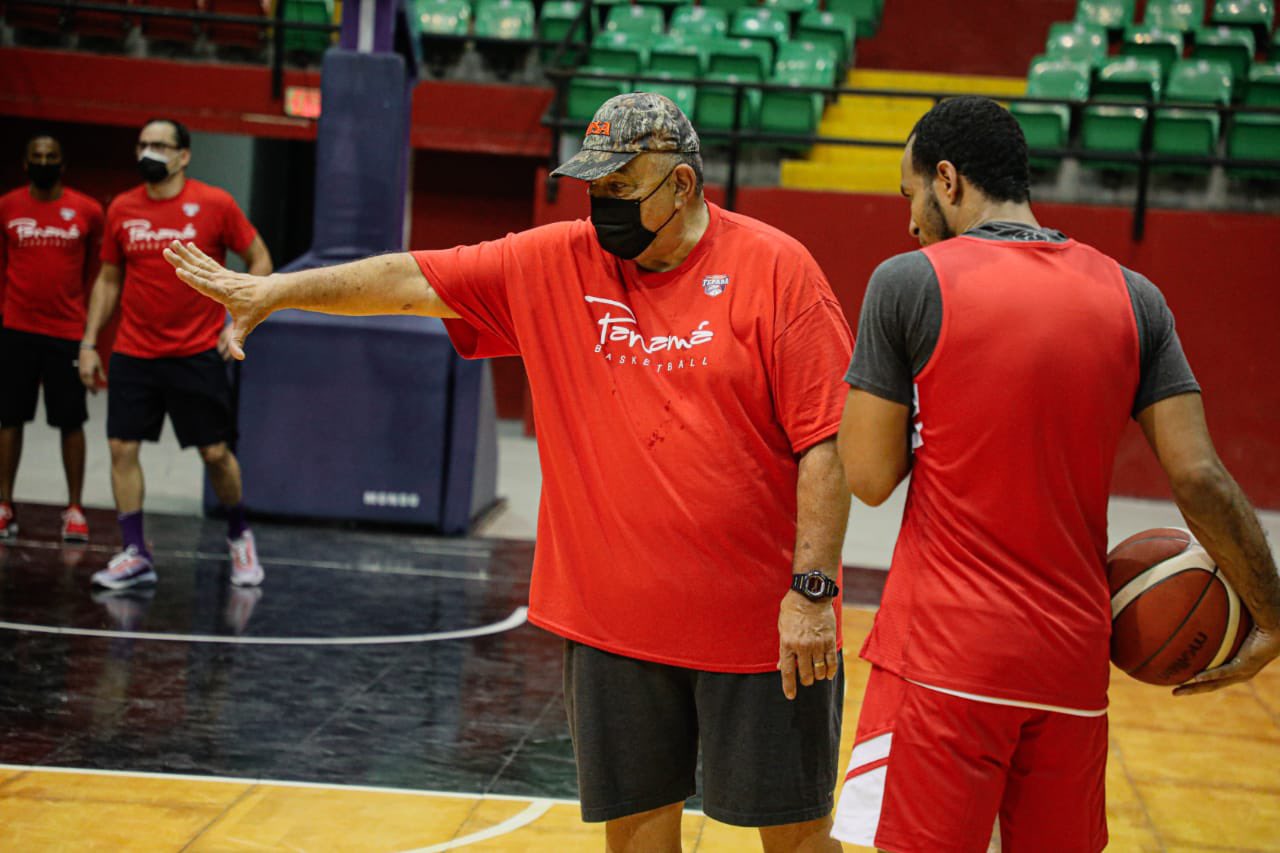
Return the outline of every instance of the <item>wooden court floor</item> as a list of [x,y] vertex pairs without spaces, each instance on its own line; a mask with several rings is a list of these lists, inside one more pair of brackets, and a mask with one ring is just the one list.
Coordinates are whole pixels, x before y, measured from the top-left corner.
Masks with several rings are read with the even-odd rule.
[[[20,540],[0,545],[0,853],[59,851],[597,851],[603,849],[603,829],[579,821],[571,750],[560,692],[560,643],[524,622],[532,543],[435,538],[262,523],[254,528],[269,576],[263,589],[249,593],[228,587],[222,529],[215,520],[149,515],[148,528],[162,581],[152,590],[119,595],[90,594],[88,578],[118,546],[107,537],[72,549],[57,542],[57,507],[22,506]],[[1251,683],[1206,696],[1179,698],[1116,673],[1113,678],[1107,801],[1114,851],[1280,851],[1280,664]],[[847,672],[843,759],[847,759],[868,669],[855,656],[874,614],[856,603],[877,601],[882,574],[851,570],[845,577]],[[758,851],[756,832],[725,826],[690,810],[684,821],[685,851]],[[91,518],[95,530],[113,530],[109,513]]]
[[[422,792],[352,786],[105,772],[82,772],[0,765],[0,849],[15,851],[406,851],[463,849],[481,851],[558,851],[603,849],[602,829],[580,823],[575,805],[570,800]],[[1162,689],[1138,684],[1117,673],[1112,685],[1111,750],[1108,773],[1108,814],[1113,851],[1280,851],[1280,669],[1273,669],[1249,684],[1204,697],[1174,699]],[[753,831],[726,826],[691,811],[684,822],[685,850],[707,852],[758,849]],[[867,665],[849,658],[845,757],[867,672]],[[855,650],[871,624],[871,611],[845,607],[848,646]]]

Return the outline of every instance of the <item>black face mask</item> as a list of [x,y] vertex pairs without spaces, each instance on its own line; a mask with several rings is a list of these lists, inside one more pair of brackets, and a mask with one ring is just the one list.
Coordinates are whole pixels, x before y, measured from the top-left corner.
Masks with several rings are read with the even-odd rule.
[[674,167],[651,192],[641,199],[624,199],[590,196],[591,220],[599,242],[605,251],[625,260],[633,259],[650,246],[659,233],[674,217],[677,212],[675,208],[656,232],[644,227],[641,216],[641,205],[662,187],[674,171]]
[[138,161],[137,165],[139,173],[145,183],[159,183],[169,176],[168,166],[167,162],[144,155]]
[[61,163],[54,163],[38,164],[27,162],[26,167],[26,172],[32,184],[39,190],[49,190],[58,183],[62,175],[63,167]]

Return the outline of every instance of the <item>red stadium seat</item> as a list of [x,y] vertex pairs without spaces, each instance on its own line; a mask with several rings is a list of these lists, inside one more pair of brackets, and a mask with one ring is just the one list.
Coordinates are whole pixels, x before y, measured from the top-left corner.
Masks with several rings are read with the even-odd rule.
[[[82,42],[87,40],[100,43],[122,44],[132,28],[138,25],[137,17],[126,13],[89,11],[76,8],[71,13],[70,22],[72,31],[78,34]],[[122,5],[136,5],[135,0],[117,0]]]
[[[143,21],[143,32],[149,43],[164,42],[188,45],[194,43],[203,25],[197,21],[151,16],[147,16]],[[140,0],[146,7],[158,10],[170,10],[182,12],[202,12],[207,11],[202,0]]]
[[[266,43],[266,31],[264,27],[238,23],[211,23],[207,29],[209,39],[218,47],[241,52],[247,51],[254,52],[261,51]],[[209,11],[219,14],[267,18],[266,3],[261,0],[209,0]]]

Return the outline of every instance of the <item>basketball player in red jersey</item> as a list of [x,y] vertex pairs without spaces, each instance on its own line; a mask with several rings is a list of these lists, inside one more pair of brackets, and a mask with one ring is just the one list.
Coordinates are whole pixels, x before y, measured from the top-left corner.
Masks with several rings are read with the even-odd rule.
[[80,505],[86,453],[83,425],[88,417],[84,390],[77,375],[78,339],[84,323],[86,289],[94,274],[103,226],[103,210],[97,201],[63,184],[63,155],[59,141],[44,134],[28,141],[24,165],[30,183],[0,197],[0,312],[3,316],[0,350],[0,541],[17,535],[18,524],[11,501],[22,448],[23,426],[34,419],[39,388],[43,385],[47,424],[61,431],[62,460],[68,489],[68,505],[62,516],[62,538],[67,541],[87,541],[89,526]]
[[1108,494],[1117,443],[1129,417],[1136,418],[1165,470],[1186,521],[1248,605],[1257,625],[1236,660],[1175,690],[1180,696],[1247,679],[1280,653],[1280,581],[1255,513],[1218,458],[1206,428],[1201,398],[1163,298],[1152,283],[1093,249],[1038,224],[1029,205],[1027,151],[1021,130],[1008,111],[986,98],[964,97],[940,102],[917,123],[902,158],[902,192],[911,202],[910,230],[924,250],[894,257],[875,270],[863,305],[839,442],[850,489],[868,504],[880,504],[911,471],[906,510],[880,610],[861,654],[873,664],[836,820],[837,838],[900,853],[985,850],[996,820],[1007,853],[1095,853],[1107,844],[1104,789],[1111,612],[1105,566]]
[[244,520],[240,466],[228,445],[236,433],[230,386],[224,363],[229,351],[224,309],[175,281],[162,252],[173,238],[189,241],[221,260],[229,249],[242,256],[252,276],[271,274],[271,258],[264,242],[227,192],[185,176],[191,155],[189,131],[177,121],[156,118],[142,127],[136,148],[138,170],[145,183],[117,197],[108,208],[101,269],[95,284],[80,350],[80,379],[92,391],[104,377],[96,346],[97,336],[119,303],[123,312],[111,359],[107,430],[112,463],[112,482],[124,547],[92,580],[94,585],[116,590],[155,582],[157,578],[143,532],[143,473],[140,461],[141,441],[157,441],[167,414],[182,447],[198,447],[215,493],[227,509],[231,580],[236,586],[257,586],[264,578],[252,535]]
[[704,811],[726,823],[757,828],[766,851],[838,851],[830,832],[843,688],[838,628],[840,553],[849,502],[834,442],[846,389],[839,378],[852,348],[848,327],[821,270],[801,244],[771,227],[705,202],[698,136],[681,110],[666,97],[638,92],[607,100],[587,129],[582,150],[558,171],[589,184],[592,221],[557,222],[475,246],[377,257],[342,266],[274,276],[266,283],[227,271],[179,243],[169,255],[184,281],[229,305],[240,341],[267,313],[286,306],[346,314],[409,313],[443,317],[455,349],[468,358],[522,354],[530,377],[544,481],[530,596],[529,620],[565,639],[565,700],[576,757],[583,819],[603,823],[609,851],[679,851],[683,803],[694,792],[696,764],[702,754]]

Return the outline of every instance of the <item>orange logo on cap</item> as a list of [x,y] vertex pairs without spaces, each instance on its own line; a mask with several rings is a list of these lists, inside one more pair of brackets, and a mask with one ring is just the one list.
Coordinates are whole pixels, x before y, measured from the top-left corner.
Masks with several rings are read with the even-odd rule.
[[611,122],[593,121],[589,124],[585,136],[597,135],[610,136]]

